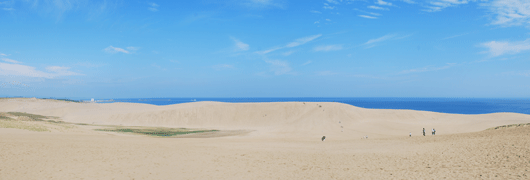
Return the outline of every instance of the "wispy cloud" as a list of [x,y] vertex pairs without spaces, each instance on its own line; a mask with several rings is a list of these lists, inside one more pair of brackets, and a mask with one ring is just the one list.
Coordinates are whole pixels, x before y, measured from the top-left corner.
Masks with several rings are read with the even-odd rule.
[[284,46],[280,47],[276,47],[266,50],[262,51],[258,51],[255,53],[261,54],[265,54],[281,49],[286,48],[290,48],[299,46],[305,44],[318,38],[322,36],[322,34],[316,34],[318,35],[314,35],[301,38],[297,39],[294,41],[289,43]]
[[3,10],[8,11],[14,11],[16,9],[12,8],[2,8]]
[[102,50],[108,53],[112,53],[112,54],[120,52],[123,53],[129,54],[130,52],[121,48],[110,46]]
[[286,47],[294,47],[299,46],[314,40],[317,39],[317,38],[323,36],[320,34],[316,34],[318,35],[314,35],[301,38],[297,39],[296,40],[292,42],[287,44]]
[[470,33],[464,33],[462,34],[461,34],[450,36],[447,37],[442,39],[443,40],[451,39],[454,38],[462,36],[469,34]]
[[404,2],[410,4],[414,4],[417,3],[411,0],[401,0]]
[[230,38],[234,41],[236,49],[236,51],[245,51],[249,50],[249,45],[245,43],[244,43],[237,39],[233,37]]
[[149,5],[148,10],[152,11],[153,12],[157,12],[158,10],[159,5],[155,3],[148,3]]
[[329,3],[335,4],[339,4],[339,2],[335,0],[325,0]]
[[269,64],[270,64],[270,70],[276,75],[281,75],[289,73],[292,70],[288,63],[284,61],[276,60],[266,60],[265,62]]
[[132,51],[136,51],[140,49],[140,47],[134,47],[130,46],[132,47],[126,47],[127,50]]
[[488,48],[488,53],[492,56],[498,56],[506,54],[516,54],[525,51],[530,50],[530,39],[523,41],[507,42],[509,41],[494,41],[483,43],[482,42],[481,46]]
[[334,51],[341,50],[343,49],[342,45],[325,45],[321,46],[318,46],[313,49],[315,52],[324,51],[322,52]]
[[377,19],[377,17],[370,16],[366,15],[357,15],[360,17],[370,19]]
[[233,65],[225,64],[218,64],[220,65],[216,65],[212,66],[213,69],[218,70],[230,69],[234,69],[235,67]]
[[325,9],[332,10],[336,7],[334,6],[332,6],[327,3],[324,3],[323,9],[324,8]]
[[378,10],[388,10],[390,9],[382,7],[376,6],[368,6],[368,8]]
[[530,1],[526,0],[494,0],[491,2],[485,4],[495,16],[495,20],[491,23],[495,25],[508,26],[514,26],[525,25],[530,28]]
[[312,13],[321,14],[321,12],[319,11],[313,10],[309,11]]
[[0,53],[0,56],[8,56],[6,54],[2,53]]
[[416,73],[432,71],[436,71],[446,69],[451,68],[451,67],[456,65],[456,63],[448,63],[444,66],[440,66],[438,67],[432,66],[428,66],[420,68],[407,70],[402,71],[398,74],[400,74]]
[[376,0],[375,3],[379,5],[392,6],[392,3],[383,1],[384,0]]
[[312,61],[308,61],[304,63],[303,62],[302,66],[308,65],[308,64],[312,63]]
[[241,3],[243,5],[249,8],[260,8],[258,9],[267,8],[284,8],[284,4],[275,0],[242,0]]
[[338,74],[338,73],[331,71],[320,71],[316,73],[316,75],[321,76],[327,76],[334,75]]
[[14,60],[6,58],[1,58],[2,60],[6,62],[18,64],[21,63],[21,62]]
[[83,75],[75,72],[69,71],[69,67],[65,67],[53,66],[46,67],[47,72],[42,71],[38,70],[34,67],[25,65],[17,64],[0,63],[0,75],[9,76],[18,76],[27,77],[42,78],[46,78],[50,79],[61,76],[66,76],[81,75]]
[[365,43],[363,44],[367,45],[376,43],[388,40],[395,37],[397,35],[393,34],[389,34],[375,39],[371,39],[369,40]]
[[282,55],[287,56],[288,56],[294,53],[296,51],[288,51],[283,53],[282,54]]
[[424,7],[428,8],[423,10],[423,11],[430,12],[435,12],[440,11],[445,8],[453,6],[461,5],[462,4],[466,4],[471,1],[477,1],[475,0],[431,0],[429,4]]

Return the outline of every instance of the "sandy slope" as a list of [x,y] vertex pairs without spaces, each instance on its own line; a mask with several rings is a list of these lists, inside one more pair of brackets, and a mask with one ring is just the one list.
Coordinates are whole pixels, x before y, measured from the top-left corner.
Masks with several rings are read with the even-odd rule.
[[90,103],[76,103],[60,101],[32,99],[5,99],[0,101],[0,109],[5,112],[9,111],[24,112],[60,117],[65,121],[70,122],[123,125],[180,127],[196,128],[233,129],[255,130],[250,136],[263,136],[285,138],[319,138],[324,135],[332,139],[356,139],[366,135],[373,138],[396,136],[406,136],[411,132],[415,135],[420,135],[422,128],[426,128],[429,135],[431,128],[437,129],[438,135],[480,131],[492,127],[508,124],[530,123],[530,115],[511,113],[500,113],[477,115],[471,115],[449,114],[409,110],[384,110],[366,109],[339,103],[290,102],[284,103],[235,103],[201,102],[161,106],[127,103],[98,104]]
[[[530,123],[529,115],[510,113],[501,113],[481,115],[460,115],[404,110],[370,110],[337,103],[258,103],[234,104],[207,102],[162,106],[120,103],[110,104],[92,104],[30,99],[1,99],[0,112],[24,112],[61,117],[64,121],[103,124],[112,124],[254,130],[251,134],[218,138],[157,138],[142,136],[111,134],[83,129],[82,125],[76,131],[37,132],[15,129],[0,129],[0,179],[445,179],[528,179],[530,167],[530,126],[490,130],[485,129],[503,124]],[[438,135],[419,136],[422,127],[438,129]],[[324,142],[318,141],[323,134],[329,138]],[[369,139],[359,139],[364,135],[369,135]],[[407,137],[412,130],[413,138]]]

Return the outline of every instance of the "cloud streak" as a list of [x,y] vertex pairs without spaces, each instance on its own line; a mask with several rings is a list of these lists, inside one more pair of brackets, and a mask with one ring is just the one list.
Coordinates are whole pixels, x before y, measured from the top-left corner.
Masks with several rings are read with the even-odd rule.
[[525,41],[507,42],[509,41],[492,41],[480,44],[484,47],[489,49],[487,51],[490,55],[494,57],[499,56],[506,54],[516,54],[521,52],[530,50],[530,39],[526,39]]
[[149,3],[149,5],[148,10],[153,12],[157,12],[158,10],[159,5],[155,3]]
[[377,17],[370,16],[366,15],[357,15],[360,17],[370,19],[377,19]]
[[399,74],[419,73],[421,72],[436,71],[450,68],[455,65],[457,65],[454,63],[447,63],[447,65],[438,67],[429,66],[415,69],[405,70],[400,72]]
[[368,45],[376,43],[381,42],[394,38],[397,35],[393,34],[389,34],[375,39],[371,39],[369,40],[365,43],[363,44]]
[[316,34],[318,35],[314,35],[301,38],[297,39],[292,42],[289,43],[284,46],[279,47],[275,47],[267,50],[262,51],[258,51],[255,53],[262,54],[266,54],[280,49],[287,48],[291,48],[299,46],[305,44],[314,40],[322,36],[322,34]]
[[124,49],[116,47],[110,46],[102,50],[108,53],[114,54],[116,53],[120,53],[120,52],[122,53],[129,54],[130,52]]
[[249,50],[249,45],[245,43],[244,43],[237,39],[233,37],[230,38],[234,41],[236,47],[236,51],[245,51]]
[[324,46],[318,46],[314,48],[314,51],[316,52],[323,51],[321,52],[336,51],[341,50],[343,49],[342,45],[326,45]]
[[0,63],[0,75],[7,76],[21,76],[25,77],[44,78],[50,79],[61,76],[67,76],[82,75],[80,74],[75,72],[69,71],[69,67],[51,66],[45,68],[48,72],[41,71],[36,69],[35,67],[25,65],[17,64]]
[[275,60],[266,60],[265,62],[269,64],[270,66],[270,71],[274,72],[275,75],[281,75],[289,73],[292,69],[287,62],[283,61]]

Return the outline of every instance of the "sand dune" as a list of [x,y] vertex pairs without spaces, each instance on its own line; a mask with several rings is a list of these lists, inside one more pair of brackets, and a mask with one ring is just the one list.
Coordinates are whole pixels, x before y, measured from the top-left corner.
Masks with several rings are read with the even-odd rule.
[[[209,128],[231,130],[252,130],[250,134],[211,138],[158,138],[146,136],[99,132],[88,129],[84,126],[68,127],[66,131],[60,127],[50,132],[36,132],[18,129],[0,128],[0,179],[305,179],[528,179],[530,167],[530,125],[484,130],[493,127],[507,124],[530,123],[529,115],[510,113],[500,113],[477,115],[464,115],[404,110],[380,110],[366,109],[338,103],[311,103],[307,102],[273,103],[236,103],[202,102],[163,106],[122,103],[104,104],[78,103],[50,100],[28,99],[0,99],[0,112],[24,112],[49,116],[56,116],[67,122],[124,125]],[[428,128],[427,137],[420,136],[422,126]],[[438,131],[436,136],[431,136],[428,131],[434,126]],[[319,140],[322,134],[328,137],[324,143]],[[370,139],[360,139],[367,134]],[[412,130],[413,136],[407,137]]]
[[438,135],[481,131],[491,127],[509,124],[530,123],[530,115],[511,113],[501,113],[474,115],[448,114],[432,112],[408,110],[394,110],[366,109],[340,103],[322,102],[241,103],[199,102],[162,106],[128,103],[112,103],[108,104],[80,103],[50,100],[32,99],[5,99],[0,101],[0,108],[5,112],[9,111],[24,112],[59,117],[68,122],[138,126],[152,126],[198,128],[224,129],[229,130],[253,130],[252,136],[260,136],[290,138],[313,138],[325,135],[334,139],[344,139],[359,138],[365,135],[374,138],[378,138],[394,136],[408,136],[409,132],[419,136],[423,127],[430,133],[431,128],[436,128]]

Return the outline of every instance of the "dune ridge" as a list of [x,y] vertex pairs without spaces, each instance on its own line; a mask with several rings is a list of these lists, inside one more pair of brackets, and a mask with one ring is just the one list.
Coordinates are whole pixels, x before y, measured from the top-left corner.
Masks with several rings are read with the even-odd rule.
[[407,110],[367,109],[340,103],[326,102],[289,102],[255,103],[198,102],[160,106],[146,104],[126,103],[110,103],[106,104],[66,102],[62,101],[25,98],[0,100],[0,108],[5,112],[25,112],[50,116],[56,116],[67,122],[94,124],[141,126],[177,127],[194,128],[208,128],[226,130],[252,130],[251,136],[260,136],[289,138],[329,136],[340,139],[358,138],[365,135],[373,137],[408,136],[410,131],[414,135],[420,135],[422,128],[426,128],[428,134],[433,127],[437,130],[438,135],[481,131],[492,127],[510,124],[530,123],[530,115],[514,113],[500,113],[473,115],[451,114],[423,111]]

